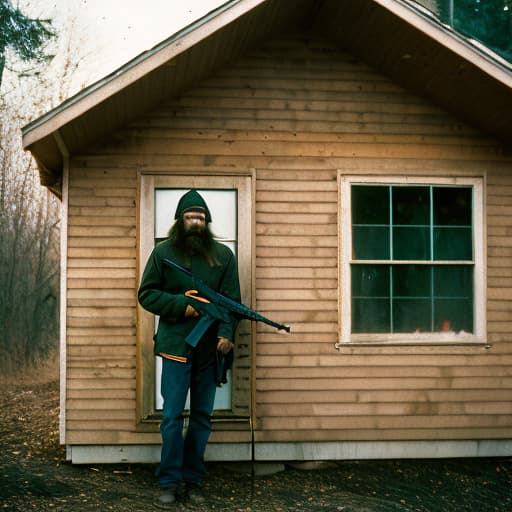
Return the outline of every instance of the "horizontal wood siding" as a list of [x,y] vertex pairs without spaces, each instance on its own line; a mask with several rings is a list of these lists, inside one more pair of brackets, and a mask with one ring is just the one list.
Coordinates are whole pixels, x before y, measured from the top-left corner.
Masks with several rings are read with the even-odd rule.
[[[135,434],[136,345],[135,334],[136,169],[188,169],[256,168],[256,308],[274,319],[292,324],[292,334],[284,335],[258,324],[255,348],[255,437],[256,441],[345,440],[466,439],[510,437],[512,425],[512,265],[512,161],[498,144],[421,98],[407,92],[351,56],[318,39],[292,35],[270,42],[114,135],[109,142],[73,159],[70,186],[68,286],[68,442],[154,442],[156,434]],[[338,339],[338,169],[348,174],[486,175],[488,339],[490,347],[354,347],[335,350]]]
[[67,356],[67,411],[66,416],[67,432],[66,439],[69,444],[92,442],[96,438],[110,442],[122,442],[126,432],[133,431],[135,426],[136,352],[135,314],[136,254],[135,228],[136,224],[136,174],[134,169],[110,165],[106,167],[89,164],[85,167],[75,161],[70,174],[69,187],[68,263]]

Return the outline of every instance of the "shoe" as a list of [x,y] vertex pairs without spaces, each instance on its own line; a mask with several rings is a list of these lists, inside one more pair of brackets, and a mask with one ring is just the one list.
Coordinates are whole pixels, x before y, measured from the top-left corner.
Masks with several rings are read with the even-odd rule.
[[169,509],[174,508],[174,504],[176,501],[176,495],[174,490],[168,489],[163,492],[154,503],[157,508],[164,509]]
[[190,501],[194,504],[203,504],[206,500],[203,490],[201,486],[197,484],[192,484],[188,483],[186,486],[187,496]]

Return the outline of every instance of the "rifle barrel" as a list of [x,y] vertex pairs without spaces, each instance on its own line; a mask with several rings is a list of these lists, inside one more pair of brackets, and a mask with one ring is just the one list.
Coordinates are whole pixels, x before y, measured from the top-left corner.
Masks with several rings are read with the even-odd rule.
[[191,271],[185,268],[168,258],[163,258],[163,263],[187,275],[193,279],[195,285],[198,289],[199,293],[206,296],[205,298],[218,305],[227,309],[236,315],[246,319],[263,322],[279,330],[283,330],[290,333],[290,326],[276,322],[263,316],[258,312],[212,289],[205,283],[193,275]]

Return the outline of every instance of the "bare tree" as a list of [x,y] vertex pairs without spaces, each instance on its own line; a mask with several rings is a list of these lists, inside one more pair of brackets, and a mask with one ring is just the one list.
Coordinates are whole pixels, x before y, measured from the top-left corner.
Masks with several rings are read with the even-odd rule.
[[[29,153],[23,151],[21,144],[21,127],[64,100],[76,87],[73,81],[77,68],[89,55],[84,54],[84,39],[90,35],[81,24],[82,12],[88,5],[78,0],[57,0],[49,4],[20,0],[23,8],[29,8],[34,12],[42,6],[51,14],[26,16],[31,21],[52,18],[54,24],[50,28],[57,27],[58,36],[50,39],[44,55],[57,55],[46,67],[38,66],[38,73],[28,73],[21,54],[16,61],[16,48],[5,43],[5,33],[0,33],[0,57],[7,55],[10,59],[1,83],[0,102],[0,366],[2,371],[14,370],[42,359],[58,347],[59,256],[60,202],[51,192],[41,186],[36,165]],[[0,19],[6,11],[1,10],[9,2],[0,0]]]
[[[52,193],[40,185],[38,170],[30,154],[23,150],[21,142],[21,127],[52,107],[66,96],[75,66],[81,59],[76,27],[77,20],[71,8],[62,10],[58,37],[53,38],[53,28],[48,21],[35,16],[25,16],[5,0],[0,1],[0,72],[5,71],[0,98],[0,338],[0,366],[4,372],[13,371],[44,358],[58,348],[59,254],[59,228],[60,202]],[[26,59],[34,59],[35,64],[39,64],[37,73],[30,72],[25,63]],[[50,46],[44,46],[41,39],[34,38],[34,32],[41,28],[40,37],[49,38]],[[43,67],[43,60],[50,54],[59,55],[49,66]],[[9,58],[9,66],[2,68],[6,54]],[[3,30],[1,25],[8,26],[9,30]],[[59,7],[56,2],[55,13]]]
[[14,107],[4,97],[0,97],[0,241],[0,287],[3,291],[0,295],[0,358],[4,371],[15,369],[45,357],[56,345],[58,326],[58,287],[59,265],[58,242],[59,212],[57,199],[39,185],[39,179],[30,157],[22,151],[19,130],[24,121]]

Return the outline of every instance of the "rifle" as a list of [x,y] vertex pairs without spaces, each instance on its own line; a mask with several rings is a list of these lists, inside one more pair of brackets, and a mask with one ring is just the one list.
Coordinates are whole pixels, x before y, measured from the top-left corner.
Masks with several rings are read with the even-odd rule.
[[278,323],[267,318],[256,311],[214,290],[201,280],[193,275],[190,271],[170,259],[164,258],[163,263],[189,276],[192,280],[194,289],[186,292],[186,296],[197,301],[194,306],[202,315],[196,325],[186,338],[186,342],[194,348],[211,325],[217,320],[228,322],[230,312],[240,319],[247,319],[255,321],[259,321],[278,329],[290,332],[290,326]]

